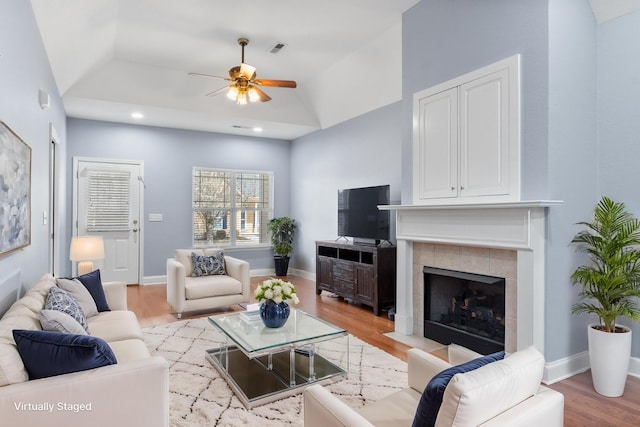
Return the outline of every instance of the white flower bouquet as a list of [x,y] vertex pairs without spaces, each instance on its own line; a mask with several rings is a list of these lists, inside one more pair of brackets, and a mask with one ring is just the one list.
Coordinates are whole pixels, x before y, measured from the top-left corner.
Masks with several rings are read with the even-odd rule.
[[296,293],[294,285],[290,282],[286,282],[280,279],[268,279],[261,283],[255,290],[254,295],[257,301],[265,301],[272,300],[274,303],[279,304],[284,301],[292,300],[294,304],[299,304],[299,299]]

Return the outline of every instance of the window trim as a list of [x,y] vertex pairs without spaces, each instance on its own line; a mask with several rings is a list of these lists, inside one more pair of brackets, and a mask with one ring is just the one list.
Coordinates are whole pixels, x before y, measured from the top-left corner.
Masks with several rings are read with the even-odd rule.
[[[227,174],[232,174],[230,185],[231,189],[230,194],[230,221],[236,222],[236,214],[242,211],[253,210],[251,209],[244,209],[236,207],[236,178],[243,173],[250,174],[268,175],[270,188],[268,201],[269,205],[268,209],[252,209],[256,211],[267,211],[267,220],[274,218],[274,203],[275,181],[275,175],[273,171],[242,169],[233,169],[193,166],[191,174],[191,239],[193,248],[199,248],[216,247],[233,250],[248,250],[270,248],[271,244],[270,241],[259,243],[238,245],[237,240],[236,227],[230,224],[229,239],[229,244],[196,243],[194,238],[195,232],[194,213],[196,209],[194,195],[194,177],[196,171],[202,171],[221,172]],[[264,223],[264,228],[268,225]]]

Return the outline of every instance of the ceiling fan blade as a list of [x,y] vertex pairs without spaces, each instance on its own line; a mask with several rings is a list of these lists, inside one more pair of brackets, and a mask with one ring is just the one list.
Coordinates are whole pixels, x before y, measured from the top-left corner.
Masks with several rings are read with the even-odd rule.
[[267,102],[271,100],[272,98],[259,88],[255,85],[253,85],[252,88],[253,89],[258,93],[260,102]]
[[276,87],[289,88],[296,88],[298,84],[294,81],[288,80],[277,80],[261,79],[257,79],[253,82],[262,86]]
[[244,63],[242,63],[240,67],[240,76],[244,77],[245,79],[250,80],[254,77],[256,68],[248,64]]
[[223,92],[229,88],[229,86],[225,86],[223,87],[218,89],[205,95],[206,96],[214,96],[219,94]]
[[231,81],[231,79],[224,77],[206,74],[194,72],[189,72],[188,74],[192,76],[200,76],[210,78],[222,79],[224,80]]

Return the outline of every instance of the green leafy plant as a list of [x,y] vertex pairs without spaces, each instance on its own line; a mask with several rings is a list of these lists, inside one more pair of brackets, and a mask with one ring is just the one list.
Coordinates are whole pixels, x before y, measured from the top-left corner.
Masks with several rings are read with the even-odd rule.
[[293,241],[296,229],[295,219],[287,217],[272,218],[268,224],[268,230],[271,234],[272,245],[276,254],[280,256],[286,257],[293,251]]
[[571,243],[575,246],[577,251],[588,254],[591,264],[578,267],[571,276],[574,282],[582,285],[580,296],[583,301],[576,303],[572,306],[572,313],[588,313],[597,315],[600,320],[600,329],[607,332],[616,332],[616,319],[621,316],[640,322],[640,309],[636,301],[640,296],[640,235],[640,221],[627,211],[624,203],[618,203],[604,196],[595,208],[592,222],[579,222],[587,228],[575,235]]

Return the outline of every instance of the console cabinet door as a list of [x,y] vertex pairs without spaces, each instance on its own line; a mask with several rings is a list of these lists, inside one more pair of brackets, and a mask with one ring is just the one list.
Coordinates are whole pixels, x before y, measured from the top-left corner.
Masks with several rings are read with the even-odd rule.
[[373,266],[361,265],[356,266],[356,301],[374,307],[375,314],[377,315],[377,308],[374,304],[375,300],[376,285],[374,270]]
[[333,263],[331,259],[326,259],[318,256],[318,274],[316,280],[320,288],[329,291],[333,290],[333,276],[332,267]]

